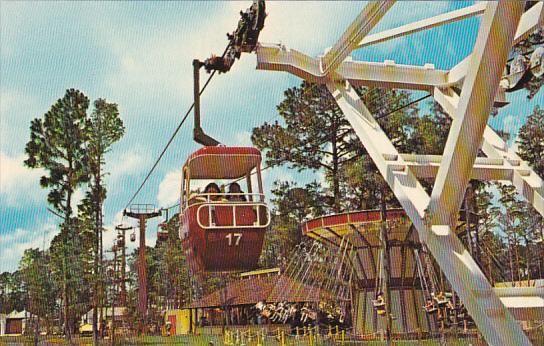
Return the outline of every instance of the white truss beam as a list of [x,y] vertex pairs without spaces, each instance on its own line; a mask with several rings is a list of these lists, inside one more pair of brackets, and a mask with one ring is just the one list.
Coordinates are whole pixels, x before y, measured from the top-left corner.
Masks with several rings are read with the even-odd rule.
[[[320,61],[294,49],[290,49],[279,45],[261,45],[257,49],[257,69],[289,72],[303,79],[316,83],[325,84],[329,81],[342,79],[350,81],[353,85],[360,86],[392,88],[432,91],[434,87],[445,87],[461,83],[466,75],[471,55],[464,59],[449,71],[439,70],[424,66],[404,65],[387,63],[380,63],[356,61],[345,61],[337,66],[337,70],[328,74],[323,73],[320,66]],[[514,42],[518,43],[543,23],[544,13],[544,3],[540,2],[523,14],[516,32]],[[472,15],[479,15],[485,2],[459,10],[459,14],[450,16],[442,15],[437,17],[443,16],[455,20],[462,19]],[[370,36],[366,39],[379,40],[374,43],[395,38],[402,32],[400,27],[394,32],[387,31]],[[411,27],[404,26],[408,34],[418,26]],[[439,20],[434,16],[432,21],[438,24]],[[443,25],[447,19],[443,19]],[[369,42],[364,45],[373,44]]]
[[320,60],[320,71],[323,76],[335,70],[344,60],[358,44],[374,27],[394,4],[396,0],[389,0],[387,1],[373,1],[369,2],[356,18],[349,26],[339,39],[333,46]]
[[423,218],[430,199],[428,195],[411,171],[399,171],[395,165],[391,165],[389,161],[394,159],[397,165],[406,165],[399,153],[362,101],[356,91],[349,83],[332,82],[326,85],[353,128],[378,169],[395,194],[415,226],[420,228],[424,227]]
[[341,83],[329,83],[327,86],[382,175],[387,182],[416,228],[420,239],[425,243],[444,272],[453,289],[457,292],[489,344],[494,345],[530,345],[529,341],[518,324],[496,295],[485,276],[450,226],[433,226],[425,216],[425,211],[429,203],[430,198],[411,170],[399,170],[398,165],[409,165],[398,152],[377,123],[352,87]]
[[408,35],[421,31],[427,30],[436,27],[458,21],[475,16],[480,15],[484,12],[486,5],[485,3],[480,3],[460,9],[439,15],[415,22],[400,26],[396,28],[388,30],[365,37],[356,48],[362,48],[371,45],[388,41],[389,40]]
[[257,69],[288,72],[306,80],[316,83],[325,84],[329,81],[342,79],[350,81],[353,85],[416,90],[425,90],[430,92],[436,87],[444,85],[447,80],[447,71],[441,70],[436,70],[432,67],[394,64],[390,62],[384,63],[346,61],[341,64],[334,73],[325,76],[321,74],[318,60],[296,50],[276,45],[262,45],[257,48]]
[[[486,126],[483,135],[483,140],[481,148],[485,155],[489,158],[503,160],[505,166],[510,166],[512,169],[512,175],[508,180],[512,182],[519,194],[523,196],[540,214],[544,216],[544,182],[542,178],[531,169],[529,165],[520,158],[515,151],[508,147],[506,143],[490,126]],[[449,115],[456,116],[459,100],[459,96],[451,89],[442,90],[435,89],[434,94],[434,98],[444,109]]]
[[428,210],[430,216],[436,225],[455,225],[459,208],[464,195],[487,122],[504,68],[524,6],[524,1],[517,2],[489,2],[482,19],[467,73],[448,137],[445,148],[442,162],[435,181]]
[[349,81],[354,86],[360,86],[403,89],[432,91],[434,87],[444,85],[447,80],[447,71],[443,70],[435,70],[433,65],[420,66],[396,64],[390,61],[382,63],[346,61],[336,70],[337,74],[344,79]]
[[504,287],[500,288],[494,288],[494,291],[503,303],[516,318],[517,320],[536,321],[540,321],[544,320],[544,287]]
[[[540,26],[544,25],[544,2],[539,2],[522,15],[512,44],[517,44],[523,40]],[[471,55],[469,55],[450,70],[448,74],[445,86],[449,86],[458,84],[462,82],[466,75],[471,57]]]
[[[498,158],[491,158],[477,157],[471,173],[471,179],[486,181],[512,181],[516,173],[522,176],[529,176],[531,173],[531,169],[522,164],[520,160],[514,161]],[[386,162],[396,171],[403,171],[408,167],[417,178],[422,179],[430,179],[436,177],[442,160],[442,155],[427,155],[405,154],[399,154],[403,162],[398,164],[397,159],[391,158]]]
[[[518,163],[524,170],[515,170],[511,181],[521,195],[525,197],[528,202],[544,217],[544,180],[530,168],[528,164],[521,159],[514,150],[510,149],[501,137],[489,127],[484,131],[484,142],[482,146],[482,150],[488,157],[495,158],[504,158],[511,163]],[[522,174],[525,170],[529,172],[528,174]]]

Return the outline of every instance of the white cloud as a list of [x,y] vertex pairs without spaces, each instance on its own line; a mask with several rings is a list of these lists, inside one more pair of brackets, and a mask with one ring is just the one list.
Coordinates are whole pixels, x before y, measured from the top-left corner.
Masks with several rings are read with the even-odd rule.
[[157,197],[157,201],[160,206],[169,206],[174,204],[179,201],[180,196],[181,182],[181,169],[177,169],[168,173],[167,173],[161,182],[159,188]]
[[3,203],[9,206],[18,207],[27,206],[45,198],[45,191],[40,187],[39,182],[41,176],[45,174],[44,169],[31,169],[24,166],[25,155],[10,156],[0,151],[0,194]]
[[143,170],[148,168],[150,157],[145,151],[137,148],[136,149],[132,148],[118,153],[117,155],[110,158],[106,161],[106,169],[109,173],[110,182],[117,181],[123,177],[137,174]]
[[0,240],[0,258],[3,258],[0,262],[0,272],[7,271],[13,271],[17,269],[20,260],[25,250],[31,248],[37,248],[44,249],[48,248],[52,239],[58,232],[58,226],[55,224],[54,219],[48,219],[45,223],[38,225],[33,229],[28,229],[18,228],[9,233],[1,233]]
[[240,3],[225,2],[218,4],[222,10],[216,10],[217,15],[213,15],[201,18],[198,27],[181,22],[175,27],[170,27],[167,35],[159,35],[131,37],[132,33],[123,31],[126,36],[97,34],[102,38],[111,38],[109,43],[112,55],[118,59],[118,70],[111,74],[107,82],[116,95],[116,99],[130,97],[133,101],[137,99],[146,103],[154,99],[153,103],[160,99],[169,98],[173,100],[191,100],[193,84],[192,60],[196,58],[203,60],[213,54],[221,54],[227,43],[225,33],[232,31],[237,22]]
[[[110,30],[110,28],[99,28],[96,34],[111,51],[111,55],[118,60],[118,69],[110,75],[106,83],[113,93],[110,97],[133,110],[134,103],[141,103],[147,105],[165,100],[182,104],[192,101],[193,78],[192,67],[192,60],[196,58],[202,60],[213,54],[221,55],[227,43],[225,33],[235,30],[239,17],[239,11],[249,5],[245,2],[217,2],[210,10],[208,16],[201,17],[197,26],[181,22],[176,26],[168,28],[167,35],[146,35],[137,30],[126,30],[104,34],[103,30]],[[334,42],[337,37],[364,6],[362,2],[267,2],[268,15],[259,42],[282,43],[310,54],[318,54],[326,47]],[[203,102],[216,97],[222,99],[228,97],[229,93],[225,91],[233,87],[232,83],[240,82],[241,74],[247,79],[243,84],[263,80],[263,75],[255,72],[255,56],[244,55],[235,65],[230,73],[214,80],[214,86],[208,89]],[[206,74],[202,72],[201,79],[207,78]],[[237,74],[236,78],[230,76]]]
[[328,2],[318,1],[307,2],[303,1],[299,2],[295,1],[266,2],[268,15],[266,19],[265,26],[259,38],[259,42],[272,43],[281,43],[287,46],[304,52],[313,55],[322,53],[326,47],[331,46],[339,36],[364,7],[365,2],[341,1]]

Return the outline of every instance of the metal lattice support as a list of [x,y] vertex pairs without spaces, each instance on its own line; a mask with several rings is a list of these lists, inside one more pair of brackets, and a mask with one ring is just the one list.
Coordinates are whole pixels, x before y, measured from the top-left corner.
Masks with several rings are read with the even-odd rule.
[[[523,14],[525,1],[481,3],[372,35],[366,36],[392,6],[395,1],[381,1],[368,4],[341,37],[323,57],[316,59],[280,45],[260,45],[257,49],[257,68],[262,69],[289,72],[309,81],[326,85],[363,144],[365,148],[417,229],[420,239],[425,243],[453,287],[467,308],[487,342],[492,345],[530,345],[529,341],[519,325],[505,307],[476,263],[455,233],[458,211],[470,178],[486,180],[510,180],[535,208],[544,216],[544,182],[529,166],[518,157],[492,129],[486,126],[492,107],[503,102],[504,91],[499,84],[511,47],[522,40],[544,22],[543,2],[538,3]],[[443,156],[407,155],[398,152],[353,88],[361,85],[429,91],[453,120]],[[354,49],[393,39],[448,23],[480,15],[482,19],[473,52],[449,71],[435,69],[433,63],[422,66],[398,65],[391,61],[380,63],[346,60]],[[435,177],[434,188],[430,196],[423,188],[418,179]],[[476,158],[480,146],[488,158]],[[462,88],[459,95],[453,87]]]

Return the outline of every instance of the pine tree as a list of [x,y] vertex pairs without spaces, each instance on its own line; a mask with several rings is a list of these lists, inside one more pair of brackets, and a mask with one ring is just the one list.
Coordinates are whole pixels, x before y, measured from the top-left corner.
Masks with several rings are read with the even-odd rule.
[[539,176],[544,179],[544,109],[536,105],[532,114],[527,119],[526,123],[520,128],[517,141],[518,145],[518,153],[522,159],[526,160]]
[[73,216],[72,198],[77,188],[89,181],[86,144],[88,140],[88,124],[87,111],[89,104],[88,98],[80,91],[73,89],[69,89],[63,98],[59,99],[43,117],[32,120],[30,128],[30,138],[25,150],[28,156],[24,163],[31,168],[44,168],[48,174],[41,177],[40,184],[43,188],[50,189],[47,200],[64,218],[61,228],[61,233],[56,237],[57,241],[53,243],[60,248],[57,254],[62,262],[60,270],[62,274],[64,316],[64,327],[67,338],[71,340],[73,316],[70,308],[71,300],[76,297],[70,296],[68,282],[71,278],[70,275],[78,275],[71,267],[75,262],[68,260],[68,256],[72,256],[76,249],[77,244],[76,235],[76,220]]
[[99,99],[94,102],[94,109],[90,116],[88,130],[88,157],[90,178],[89,187],[85,201],[86,207],[82,208],[83,213],[88,213],[87,217],[91,219],[94,227],[94,271],[95,275],[93,295],[93,339],[96,346],[98,343],[98,306],[103,296],[103,283],[101,279],[104,275],[102,264],[102,258],[103,254],[102,247],[102,216],[103,203],[106,198],[107,193],[103,179],[105,175],[103,168],[105,161],[105,154],[111,150],[111,146],[123,136],[125,130],[121,119],[119,113],[117,104],[109,103],[104,99]]

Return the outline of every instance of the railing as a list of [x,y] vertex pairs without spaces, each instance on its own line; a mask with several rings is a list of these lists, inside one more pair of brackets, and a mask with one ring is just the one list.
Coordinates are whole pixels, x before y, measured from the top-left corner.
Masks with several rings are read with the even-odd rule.
[[190,206],[198,204],[214,202],[220,203],[239,202],[245,202],[240,200],[236,200],[233,198],[240,197],[244,197],[246,201],[250,202],[257,201],[264,203],[264,194],[260,193],[249,193],[241,192],[239,193],[203,193],[193,194],[189,196],[188,201],[185,206],[185,210]]
[[135,213],[151,213],[158,212],[158,209],[152,204],[131,204],[128,209],[128,212]]
[[[223,202],[219,201],[211,201],[200,204],[196,212],[196,218],[199,227],[203,229],[230,229],[265,228],[270,225],[270,211],[267,205],[261,202],[254,202],[232,201]],[[236,218],[237,215],[236,210],[242,207],[250,207],[255,213],[255,221],[251,224],[240,224]],[[214,219],[215,213],[220,209],[232,208],[232,223],[227,225],[217,225]],[[202,208],[208,208],[208,224],[204,225],[200,217]],[[263,209],[264,211],[264,221],[263,218]]]

